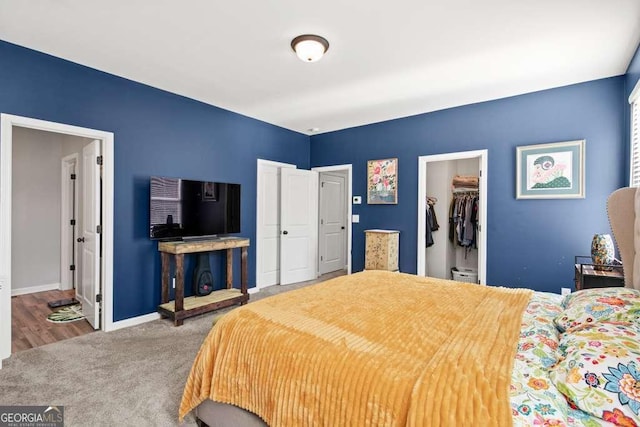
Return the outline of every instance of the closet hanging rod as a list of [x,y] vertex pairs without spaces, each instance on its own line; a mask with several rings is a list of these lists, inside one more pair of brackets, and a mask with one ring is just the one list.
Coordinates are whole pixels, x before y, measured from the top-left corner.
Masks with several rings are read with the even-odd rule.
[[455,188],[451,191],[455,194],[470,193],[468,194],[475,193],[479,193],[479,189],[465,188]]

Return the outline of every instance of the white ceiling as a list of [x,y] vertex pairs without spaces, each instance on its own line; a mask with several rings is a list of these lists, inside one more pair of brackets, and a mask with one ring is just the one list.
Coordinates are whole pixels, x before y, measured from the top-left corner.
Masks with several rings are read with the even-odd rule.
[[[319,2],[300,0],[138,0],[116,1],[80,0],[0,0],[0,39],[46,53],[307,134],[325,132],[482,101],[623,74],[640,40],[640,0],[395,0],[327,0]],[[304,33],[316,33],[330,40],[329,52],[317,63],[302,63],[290,49],[291,38]]]

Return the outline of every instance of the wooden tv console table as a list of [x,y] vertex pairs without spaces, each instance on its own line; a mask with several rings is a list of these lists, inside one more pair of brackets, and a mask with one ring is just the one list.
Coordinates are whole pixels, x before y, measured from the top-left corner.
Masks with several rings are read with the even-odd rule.
[[[251,241],[247,238],[237,238],[233,237],[199,241],[175,242],[159,242],[158,249],[161,253],[162,273],[162,287],[161,302],[157,310],[160,314],[173,320],[176,326],[182,325],[184,319],[222,308],[237,304],[245,304],[249,299],[247,287],[248,277],[248,248]],[[217,290],[206,296],[195,296],[184,298],[184,254],[203,252],[217,251],[226,249],[226,289]],[[233,251],[236,247],[241,249],[241,290],[233,288]],[[172,255],[175,262],[175,301],[169,301],[169,289],[171,262]]]

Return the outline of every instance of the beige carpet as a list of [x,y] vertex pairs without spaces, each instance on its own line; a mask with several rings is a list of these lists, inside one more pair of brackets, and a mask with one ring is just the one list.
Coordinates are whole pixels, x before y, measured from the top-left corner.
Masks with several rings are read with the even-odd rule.
[[[65,426],[178,426],[177,415],[184,384],[196,353],[210,328],[212,321],[221,311],[185,320],[182,327],[175,327],[167,320],[158,320],[108,333],[98,332],[17,353],[4,361],[0,373],[0,405],[61,405],[65,407]],[[316,281],[286,286],[273,286],[251,296],[252,301],[277,293],[308,285]],[[189,426],[196,425],[192,417],[183,424]]]

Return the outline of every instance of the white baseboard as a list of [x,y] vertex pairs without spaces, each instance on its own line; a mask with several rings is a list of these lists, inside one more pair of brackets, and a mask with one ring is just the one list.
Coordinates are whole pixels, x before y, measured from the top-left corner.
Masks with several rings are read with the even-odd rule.
[[34,293],[39,292],[54,290],[59,290],[61,286],[60,283],[53,283],[49,284],[13,289],[11,291],[11,295],[14,296]]
[[252,287],[254,288],[249,288],[248,290],[248,294],[254,294],[259,292],[260,290],[260,288],[256,287]]
[[159,313],[150,313],[145,315],[144,315],[126,319],[119,321],[113,322],[106,332],[109,332],[141,324],[162,318]]

